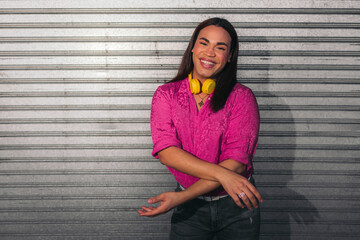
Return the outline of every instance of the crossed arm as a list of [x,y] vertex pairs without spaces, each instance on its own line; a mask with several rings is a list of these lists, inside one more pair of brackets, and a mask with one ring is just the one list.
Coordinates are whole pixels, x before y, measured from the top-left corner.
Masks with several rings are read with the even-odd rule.
[[169,147],[159,152],[158,155],[161,163],[167,166],[190,175],[200,178],[201,179],[188,188],[180,192],[166,192],[159,195],[148,200],[150,204],[161,202],[160,206],[156,207],[147,207],[143,206],[138,212],[141,216],[153,217],[162,214],[183,203],[214,190],[222,185],[225,190],[233,199],[236,204],[240,207],[244,207],[238,196],[239,193],[243,192],[247,195],[241,199],[247,208],[258,207],[258,201],[262,202],[261,196],[255,187],[244,177],[238,174],[245,170],[245,165],[231,159],[226,160],[217,165],[201,160],[181,149],[176,147]]

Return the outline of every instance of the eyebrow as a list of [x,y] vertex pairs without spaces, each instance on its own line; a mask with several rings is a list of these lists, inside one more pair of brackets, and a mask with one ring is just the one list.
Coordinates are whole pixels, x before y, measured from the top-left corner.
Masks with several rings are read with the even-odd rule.
[[[223,45],[227,47],[229,46],[224,42],[219,42],[215,45]],[[201,40],[202,40],[208,43],[209,43],[211,42],[207,39],[203,37],[202,37],[198,39]]]

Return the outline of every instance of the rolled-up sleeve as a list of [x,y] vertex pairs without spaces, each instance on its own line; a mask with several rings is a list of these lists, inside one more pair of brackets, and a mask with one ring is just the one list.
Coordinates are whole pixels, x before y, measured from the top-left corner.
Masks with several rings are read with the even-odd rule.
[[169,91],[165,91],[159,88],[155,92],[152,100],[151,115],[150,119],[151,125],[151,131],[153,144],[153,148],[152,155],[156,158],[158,158],[158,153],[162,150],[171,146],[181,147],[181,144],[177,136],[177,133],[171,117],[171,99]]
[[221,149],[220,162],[228,159],[232,159],[246,165],[248,172],[252,167],[252,163],[251,161],[256,149],[258,138],[260,117],[257,103],[254,95],[250,89],[246,89],[236,93],[234,104],[228,118],[228,126],[225,132],[223,142]]

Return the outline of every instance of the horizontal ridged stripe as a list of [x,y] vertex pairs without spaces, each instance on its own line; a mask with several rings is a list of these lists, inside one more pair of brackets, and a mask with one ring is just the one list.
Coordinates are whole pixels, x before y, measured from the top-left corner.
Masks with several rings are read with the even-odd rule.
[[36,124],[51,123],[55,124],[70,123],[149,123],[150,125],[150,119],[144,118],[94,118],[96,119],[88,118],[35,118],[21,119],[17,119],[11,118],[13,119],[0,119],[0,124]]
[[[67,57],[76,56],[182,56],[185,51],[179,50],[118,50],[120,51],[112,50],[77,50],[61,51],[55,50],[57,51],[0,51],[0,56],[69,56]],[[343,54],[350,54],[350,52]]]
[[262,157],[254,156],[255,162],[264,163],[264,162],[281,163],[291,163],[295,162],[302,163],[311,163],[309,162],[316,163],[334,163],[345,164],[350,163],[348,164],[356,163],[360,163],[360,157],[330,157],[332,156],[324,157],[270,157],[272,156],[266,157]]
[[[97,175],[116,174],[114,175],[123,174],[144,174],[142,175],[151,174],[172,175],[165,167],[161,169],[150,169],[146,170],[142,169],[66,169],[54,170],[50,169],[42,170],[0,170],[0,175],[38,175]],[[298,175],[319,175],[326,176],[330,175],[345,176],[360,176],[360,172],[356,170],[256,170],[256,175],[260,176],[261,175],[274,176],[287,175],[291,176]]]
[[76,231],[76,233],[71,233],[67,232],[61,233],[42,233],[44,232],[36,233],[29,233],[31,232],[22,233],[18,231],[14,232],[9,231],[5,233],[0,233],[0,236],[5,237],[10,237],[14,240],[14,237],[25,237],[29,240],[29,237],[36,237],[39,239],[46,237],[46,239],[56,239],[56,238],[60,239],[69,238],[81,240],[81,239],[98,238],[100,235],[102,239],[107,238],[115,238],[113,237],[124,239],[128,239],[133,240],[131,239],[146,240],[147,238],[160,239],[167,239],[169,233],[161,233],[147,232],[144,239],[144,233],[137,233],[130,230],[126,231],[111,231],[105,230],[105,232],[99,231],[93,232],[85,231],[87,232]]
[[0,107],[0,111],[20,111],[18,110],[24,111],[45,110],[65,111],[76,110],[108,110],[106,111],[113,110],[150,110],[150,105],[130,104],[132,105],[25,105],[1,105]]
[[[69,57],[74,56],[178,56],[182,56],[184,52],[183,50],[118,50],[120,51],[112,50],[73,50],[65,51],[56,50],[52,51],[0,51],[0,56],[8,56],[12,57],[19,56],[65,56]],[[239,56],[315,56],[326,57],[330,56],[349,57],[356,57],[360,56],[360,51],[296,51],[286,50],[282,51],[278,50],[243,50],[239,52]]]
[[[134,104],[128,105],[118,105],[112,104],[114,105],[0,105],[0,111],[40,111],[38,110],[47,111],[65,111],[88,110],[104,110],[108,111],[113,110],[150,110],[151,106],[149,105]],[[360,106],[354,105],[260,105],[259,108],[261,110],[273,110],[284,111],[297,110],[320,111],[360,111]]]
[[[360,79],[356,78],[248,78],[244,79],[240,78],[238,80],[239,83],[252,84],[258,83],[269,84],[322,84],[336,84],[340,85],[349,84],[360,84]],[[1,79],[0,82],[1,84]]]
[[[98,83],[102,84],[107,83],[161,83],[161,84],[166,82],[170,79],[168,78],[163,78],[159,77],[161,78],[123,78],[125,79],[119,78],[64,78],[4,78],[0,79],[0,84],[35,84],[40,83],[45,84],[60,83],[73,84],[71,83],[79,84],[83,83],[84,84],[90,83],[93,84]],[[360,83],[360,78],[359,81]]]
[[360,56],[360,51],[310,51],[304,50],[300,51],[300,50],[296,51],[286,50],[241,50],[243,51],[239,51],[239,56],[291,56],[319,56],[323,57],[332,56],[338,56],[355,57]]
[[33,136],[42,137],[64,136],[118,136],[151,136],[151,132],[149,131],[20,131],[12,132],[0,131],[0,137],[35,137]]
[[[326,239],[337,240],[335,239],[343,240],[349,238],[356,240],[360,237],[360,233],[350,233],[345,231],[337,232],[325,231],[327,232],[321,231],[319,232],[311,231],[311,233],[291,233],[291,239],[294,240],[305,240],[303,239],[312,240]],[[261,233],[260,235],[263,237],[270,237],[270,239],[276,239],[280,237],[285,237],[282,239],[284,239],[288,238],[290,233],[286,233],[279,232],[275,233]]]
[[[118,219],[113,218],[101,219],[79,219],[73,218],[71,219],[28,219],[6,220],[0,220],[0,224],[13,224],[17,223],[22,224],[60,224],[83,224],[87,225],[98,224],[120,224],[125,225],[123,224],[129,225],[143,223],[151,225],[165,224],[170,224],[167,219],[161,220],[152,218],[150,219],[130,219],[126,222],[123,221],[125,220],[120,218]],[[329,220],[325,219],[319,219],[318,221],[314,222],[309,219],[303,219],[305,224],[307,222],[314,224],[323,225],[331,224],[350,225],[359,225],[358,223],[354,223],[354,221],[341,219],[337,221],[330,219]],[[261,223],[266,225],[271,224],[297,224],[296,221],[288,221],[281,219],[262,219]],[[305,212],[310,210],[304,209],[300,209],[299,212]],[[348,211],[348,209],[343,209],[344,213]],[[293,211],[293,209],[285,208],[288,210]],[[269,208],[265,208],[268,210],[265,212],[268,212]],[[320,210],[320,212],[326,212],[321,210]]]
[[360,14],[360,9],[356,8],[4,8],[0,10],[0,14],[342,14]]
[[[95,137],[106,136],[110,137],[113,136],[151,136],[151,131],[0,131],[0,137],[53,137],[60,136],[64,137],[75,136],[97,136]],[[360,137],[360,131],[260,131],[259,136],[282,137]]]
[[[19,22],[17,23],[0,23],[0,28],[9,28],[13,29],[18,28],[86,28],[100,28],[104,29],[109,28],[191,28],[191,29],[195,28],[199,24],[196,22],[128,22],[130,23],[122,22],[41,22],[37,23],[31,22]],[[312,22],[233,22],[232,25],[236,28],[303,28],[310,29],[308,28],[339,29],[356,29],[360,28],[360,23],[346,22],[347,23]]]
[[[61,240],[65,238],[82,240],[86,240],[90,238],[99,238],[100,235],[102,239],[111,238],[109,239],[117,238],[115,239],[131,240],[135,239],[140,240],[154,239],[163,240],[167,240],[169,233],[161,233],[147,232],[145,237],[144,233],[125,231],[116,231],[102,230],[104,231],[90,232],[89,231],[83,232],[80,231],[75,233],[45,233],[41,232],[37,233],[22,233],[10,231],[5,233],[0,233],[0,236],[5,237],[10,237],[10,239],[14,239],[14,237],[21,238],[25,237],[29,239],[36,237],[38,239],[57,239]],[[339,240],[350,239],[354,240],[358,240],[360,236],[360,233],[338,232],[334,233],[327,231],[326,232],[322,231],[316,232],[312,231],[311,233],[291,233],[291,239],[294,240],[305,240],[303,239],[312,240],[326,239]],[[261,232],[260,235],[261,239],[267,240],[268,239],[288,239],[290,233],[271,233]]]
[[[306,224],[319,225],[360,225],[354,221],[341,219],[336,220],[318,219],[315,221],[312,219],[303,219],[302,223]],[[278,224],[298,224],[298,223],[295,219],[295,221],[287,220],[279,219],[262,219],[261,222],[261,224],[269,225]],[[348,212],[348,210],[344,208],[344,212]],[[300,210],[300,212],[304,212],[302,211]]]
[[336,118],[261,118],[260,120],[262,124],[277,124],[281,123],[286,124],[322,124],[326,123],[327,124],[358,124],[360,123],[360,119],[356,119]]
[[[94,206],[93,208],[85,208],[78,207],[80,208],[68,207],[60,208],[56,207],[50,208],[36,208],[38,207],[30,208],[0,208],[0,213],[25,213],[40,212],[44,213],[48,212],[57,213],[65,212],[70,213],[85,213],[102,212],[106,212],[104,213],[111,212],[124,212],[126,213],[131,212],[138,209],[132,208],[125,208],[127,207],[119,208],[99,208]],[[121,217],[120,215],[120,219],[123,220]]]
[[[91,220],[93,219],[83,220],[72,219],[64,220],[58,219],[54,220],[50,219],[38,219],[36,220],[18,220],[0,221],[0,225],[15,225],[17,224],[26,225],[30,224],[35,226],[44,224],[45,225],[83,225],[87,226],[94,225],[116,225],[120,226],[125,225],[129,227],[138,227],[139,224],[145,224],[149,226],[155,227],[161,225],[165,226],[170,224],[168,220],[157,220],[151,219],[154,221],[138,220],[133,220],[125,221],[121,219],[117,219],[110,220],[112,219],[100,220]],[[340,221],[339,224],[347,224],[347,221]],[[319,224],[331,224],[331,222],[327,223],[328,222],[319,222]],[[277,224],[281,224],[280,220]]]
[[[54,37],[49,36],[45,37],[0,37],[0,42],[7,42],[11,43],[16,42],[188,42],[191,38],[188,36],[88,36],[84,37],[80,36],[58,36]],[[239,36],[239,42],[330,42],[341,43],[343,42],[356,43],[360,42],[360,37],[326,37],[318,36],[320,37],[284,36]]]
[[8,163],[12,162],[16,163],[16,162],[20,163],[33,162],[88,162],[135,162],[137,163],[142,162],[140,163],[149,162],[157,162],[158,160],[152,157],[136,156],[129,156],[123,157],[120,156],[116,157],[19,157],[21,158],[15,157],[8,157],[4,158],[4,157],[0,158],[0,162],[3,163]]
[[[58,237],[59,239],[70,238],[82,240],[81,239],[97,238],[101,235],[101,238],[115,238],[113,237],[124,239],[139,239],[137,240],[156,239],[162,240],[168,239],[169,232],[163,233],[159,233],[147,232],[145,238],[143,233],[123,231],[115,231],[111,232],[107,230],[104,231],[88,232],[65,233],[26,233],[12,232],[0,233],[0,236],[5,237],[35,237],[42,238],[47,237],[47,239],[54,239]],[[360,233],[351,233],[343,231],[334,233],[327,231],[326,232],[322,231],[316,232],[312,231],[311,233],[291,233],[291,239],[295,240],[299,239],[300,240],[306,239],[309,240],[330,239],[334,240],[338,239],[340,240],[344,240],[344,238],[353,238],[357,240],[360,236]],[[264,233],[260,233],[261,238],[266,237],[270,237],[270,239],[284,239],[288,238],[290,233],[284,233],[280,232],[274,233]]]
[[[118,207],[120,208],[110,207],[97,207],[95,206],[90,208],[84,207],[66,207],[62,208],[56,207],[49,208],[43,207],[37,207],[29,208],[31,207],[13,208],[0,208],[0,213],[7,213],[28,212],[26,213],[33,212],[91,212],[131,212],[139,209],[134,208]],[[304,207],[291,208],[287,207],[283,207],[279,208],[275,206],[269,208],[263,207],[260,211],[277,213],[282,212],[305,212],[314,211],[313,207],[306,208]],[[355,208],[346,208],[342,207],[334,208],[328,208],[325,207],[321,208],[317,208],[316,211],[320,213],[331,213],[336,212],[345,213],[347,212],[354,213],[360,212],[360,210]],[[121,220],[121,215],[119,217]]]
[[154,93],[154,91],[139,91],[135,92],[113,91],[62,91],[64,92],[58,91],[43,91],[39,92],[0,92],[0,97],[12,97],[16,98],[25,97],[137,97],[135,98],[142,97],[152,97]]
[[[53,225],[54,224],[59,225],[66,224],[89,225],[99,225],[97,224],[106,225],[116,224],[120,225],[147,224],[154,226],[159,225],[168,225],[170,224],[168,220],[154,220],[153,218],[150,220],[131,220],[124,222],[124,220],[120,219],[93,220],[69,219],[65,220],[59,219],[38,219],[28,220],[24,219],[3,221],[0,220],[0,224],[12,225],[13,224],[21,224],[23,225],[32,224],[36,225],[41,224],[49,224]],[[321,225],[359,225],[353,221],[347,220],[330,220],[322,219],[315,221],[303,219],[302,223],[306,224]],[[272,220],[266,219],[262,219],[261,224],[267,225],[270,224],[272,225],[277,224],[298,224],[295,222],[291,222],[280,219],[270,219]]]
[[[138,91],[134,92],[116,91],[50,91],[30,92],[22,91],[20,92],[0,92],[0,97],[9,97],[14,98],[27,97],[62,97],[60,98],[69,97],[137,97],[135,98],[144,97],[152,97],[155,91]],[[350,92],[324,92],[316,91],[318,92],[300,91],[269,91],[253,91],[256,97],[317,97],[326,97],[333,98],[337,97],[346,98],[355,98],[360,97],[360,90],[358,91],[355,90]]]
[[[333,137],[360,137],[360,131],[355,131],[351,130],[353,131],[260,131],[259,136],[282,137]],[[1,132],[0,135],[1,137]]]
[[[158,77],[160,78],[4,78],[0,79],[0,84],[35,84],[39,83],[44,84],[55,84],[59,83],[72,84],[85,84],[89,83],[94,84],[125,83],[152,83],[161,84],[165,83],[171,79],[169,78],[164,78]],[[360,78],[243,78],[238,78],[238,83],[263,83],[269,84],[273,83],[292,84],[337,84],[341,85],[346,84],[360,84]]]
[[93,188],[91,187],[108,188],[129,188],[127,187],[136,188],[143,188],[152,187],[156,188],[173,187],[175,183],[163,183],[159,182],[155,185],[152,183],[137,183],[135,184],[130,182],[124,183],[94,183],[88,182],[90,183],[85,183],[81,182],[79,183],[71,182],[73,183],[64,182],[50,183],[52,182],[46,183],[29,183],[23,182],[25,183],[8,183],[10,184],[2,183],[0,184],[0,188],[62,188],[83,187],[87,188],[88,187]]
[[[356,170],[256,170],[256,175],[289,175],[293,176],[298,175],[324,175],[324,176],[328,175],[332,176],[333,175],[356,176],[360,176],[360,172]],[[355,146],[356,149],[357,147],[360,151],[360,146]]]
[[[0,124],[42,124],[44,123],[57,124],[68,123],[66,124],[75,123],[150,123],[150,119],[146,118],[84,118],[8,118],[6,119],[0,119]],[[360,124],[360,119],[331,118],[261,118],[260,120],[262,124],[277,124],[281,123],[286,124]]]
[[94,206],[90,208],[84,207],[62,207],[64,208],[54,207],[49,208],[43,207],[31,207],[11,208],[0,208],[0,212],[2,213],[11,212],[131,212],[136,209],[132,208],[122,207],[113,208],[107,207],[100,207]]
[[24,200],[28,201],[37,200],[86,200],[90,199],[94,200],[101,199],[105,200],[116,199],[120,200],[133,199],[148,199],[149,195],[126,195],[104,194],[72,194],[70,195],[63,194],[59,195],[15,195],[0,196],[0,201],[12,200],[16,201],[17,200]]
[[[157,188],[174,187],[174,183],[165,183],[157,182],[155,186],[153,183],[135,183],[137,184],[129,183],[100,183],[88,182],[90,183],[78,182],[80,183],[74,182],[70,183],[66,182],[55,182],[57,183],[46,182],[38,183],[21,182],[19,183],[1,183],[0,186],[1,189],[10,188],[35,188],[39,189],[48,188],[130,188]],[[358,189],[358,183],[348,183],[316,182],[312,181],[310,185],[309,182],[291,182],[287,183],[281,182],[263,182],[256,180],[256,186],[260,188],[283,188],[285,184],[287,188],[317,188],[321,189],[326,188],[353,188]]]
[[[60,149],[64,150],[83,149],[81,150],[90,149],[147,149],[149,150],[153,148],[152,144],[16,144],[10,145],[4,144],[0,146],[0,150],[41,150]],[[360,145],[340,144],[319,144],[315,145],[307,144],[262,144],[257,147],[258,149],[287,150],[350,150],[360,150]]]
[[[145,223],[151,225],[166,224],[164,225],[169,224],[169,221],[164,219],[164,220],[158,220],[153,219],[149,220],[144,219],[142,220],[130,220],[124,224],[123,220],[119,219],[105,219],[107,220],[95,219],[96,220],[90,219],[85,220],[77,219],[69,219],[65,220],[61,219],[40,219],[34,220],[20,219],[18,220],[11,220],[3,221],[5,220],[0,220],[0,224],[17,224],[15,223],[24,224],[77,224],[83,224],[87,225],[98,224],[123,224],[130,225],[134,224]],[[349,221],[339,221],[345,224]],[[323,221],[324,224],[327,221]],[[318,223],[321,224],[321,222]]]
[[[130,195],[132,196],[127,195],[107,194],[74,194],[70,195],[62,194],[60,195],[14,195],[0,196],[0,201],[6,201],[10,200],[17,201],[22,200],[26,201],[41,200],[111,200],[115,199],[119,200],[136,199],[149,199],[149,194],[143,195]],[[330,199],[328,195],[307,195],[306,200],[336,200],[350,201],[357,200],[359,196],[349,195],[340,195],[334,196]],[[274,200],[286,200],[290,201],[301,200],[305,200],[304,196],[292,195],[288,196],[276,195],[270,195],[262,194],[263,198],[269,201]]]
[[[77,162],[123,162],[158,162],[159,160],[152,157],[136,156],[130,156],[122,157],[117,157],[0,157],[0,163],[34,163],[57,162],[66,163]],[[334,163],[345,164],[360,163],[360,157],[348,157],[344,158],[338,157],[300,157],[261,157],[255,156],[255,161],[258,163],[265,163],[269,162],[276,163],[289,163],[298,162],[307,163],[311,162],[320,163]]]
[[[177,70],[179,66],[176,64],[80,64],[37,64],[15,64],[11,65],[0,65],[0,70]],[[332,71],[336,70],[341,71],[360,71],[360,65],[356,65],[324,64],[239,64],[237,67],[238,70],[327,70]]]
[[117,170],[109,169],[103,169],[99,170],[95,169],[68,169],[56,170],[48,169],[46,170],[1,170],[0,175],[10,176],[10,175],[14,176],[19,175],[108,175],[106,174],[113,175],[126,175],[137,174],[144,175],[148,174],[159,175],[168,175],[171,173],[166,169],[151,169],[147,170],[135,169],[115,169]]

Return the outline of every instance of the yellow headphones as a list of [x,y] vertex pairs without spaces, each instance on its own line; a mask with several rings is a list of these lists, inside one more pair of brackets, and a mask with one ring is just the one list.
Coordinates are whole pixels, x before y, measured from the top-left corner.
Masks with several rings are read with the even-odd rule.
[[[203,93],[207,94],[211,94],[215,89],[216,84],[214,80],[210,79],[207,79],[203,84],[201,89]],[[192,78],[192,71],[188,76],[191,93],[196,94],[200,93],[200,81],[197,80]]]

